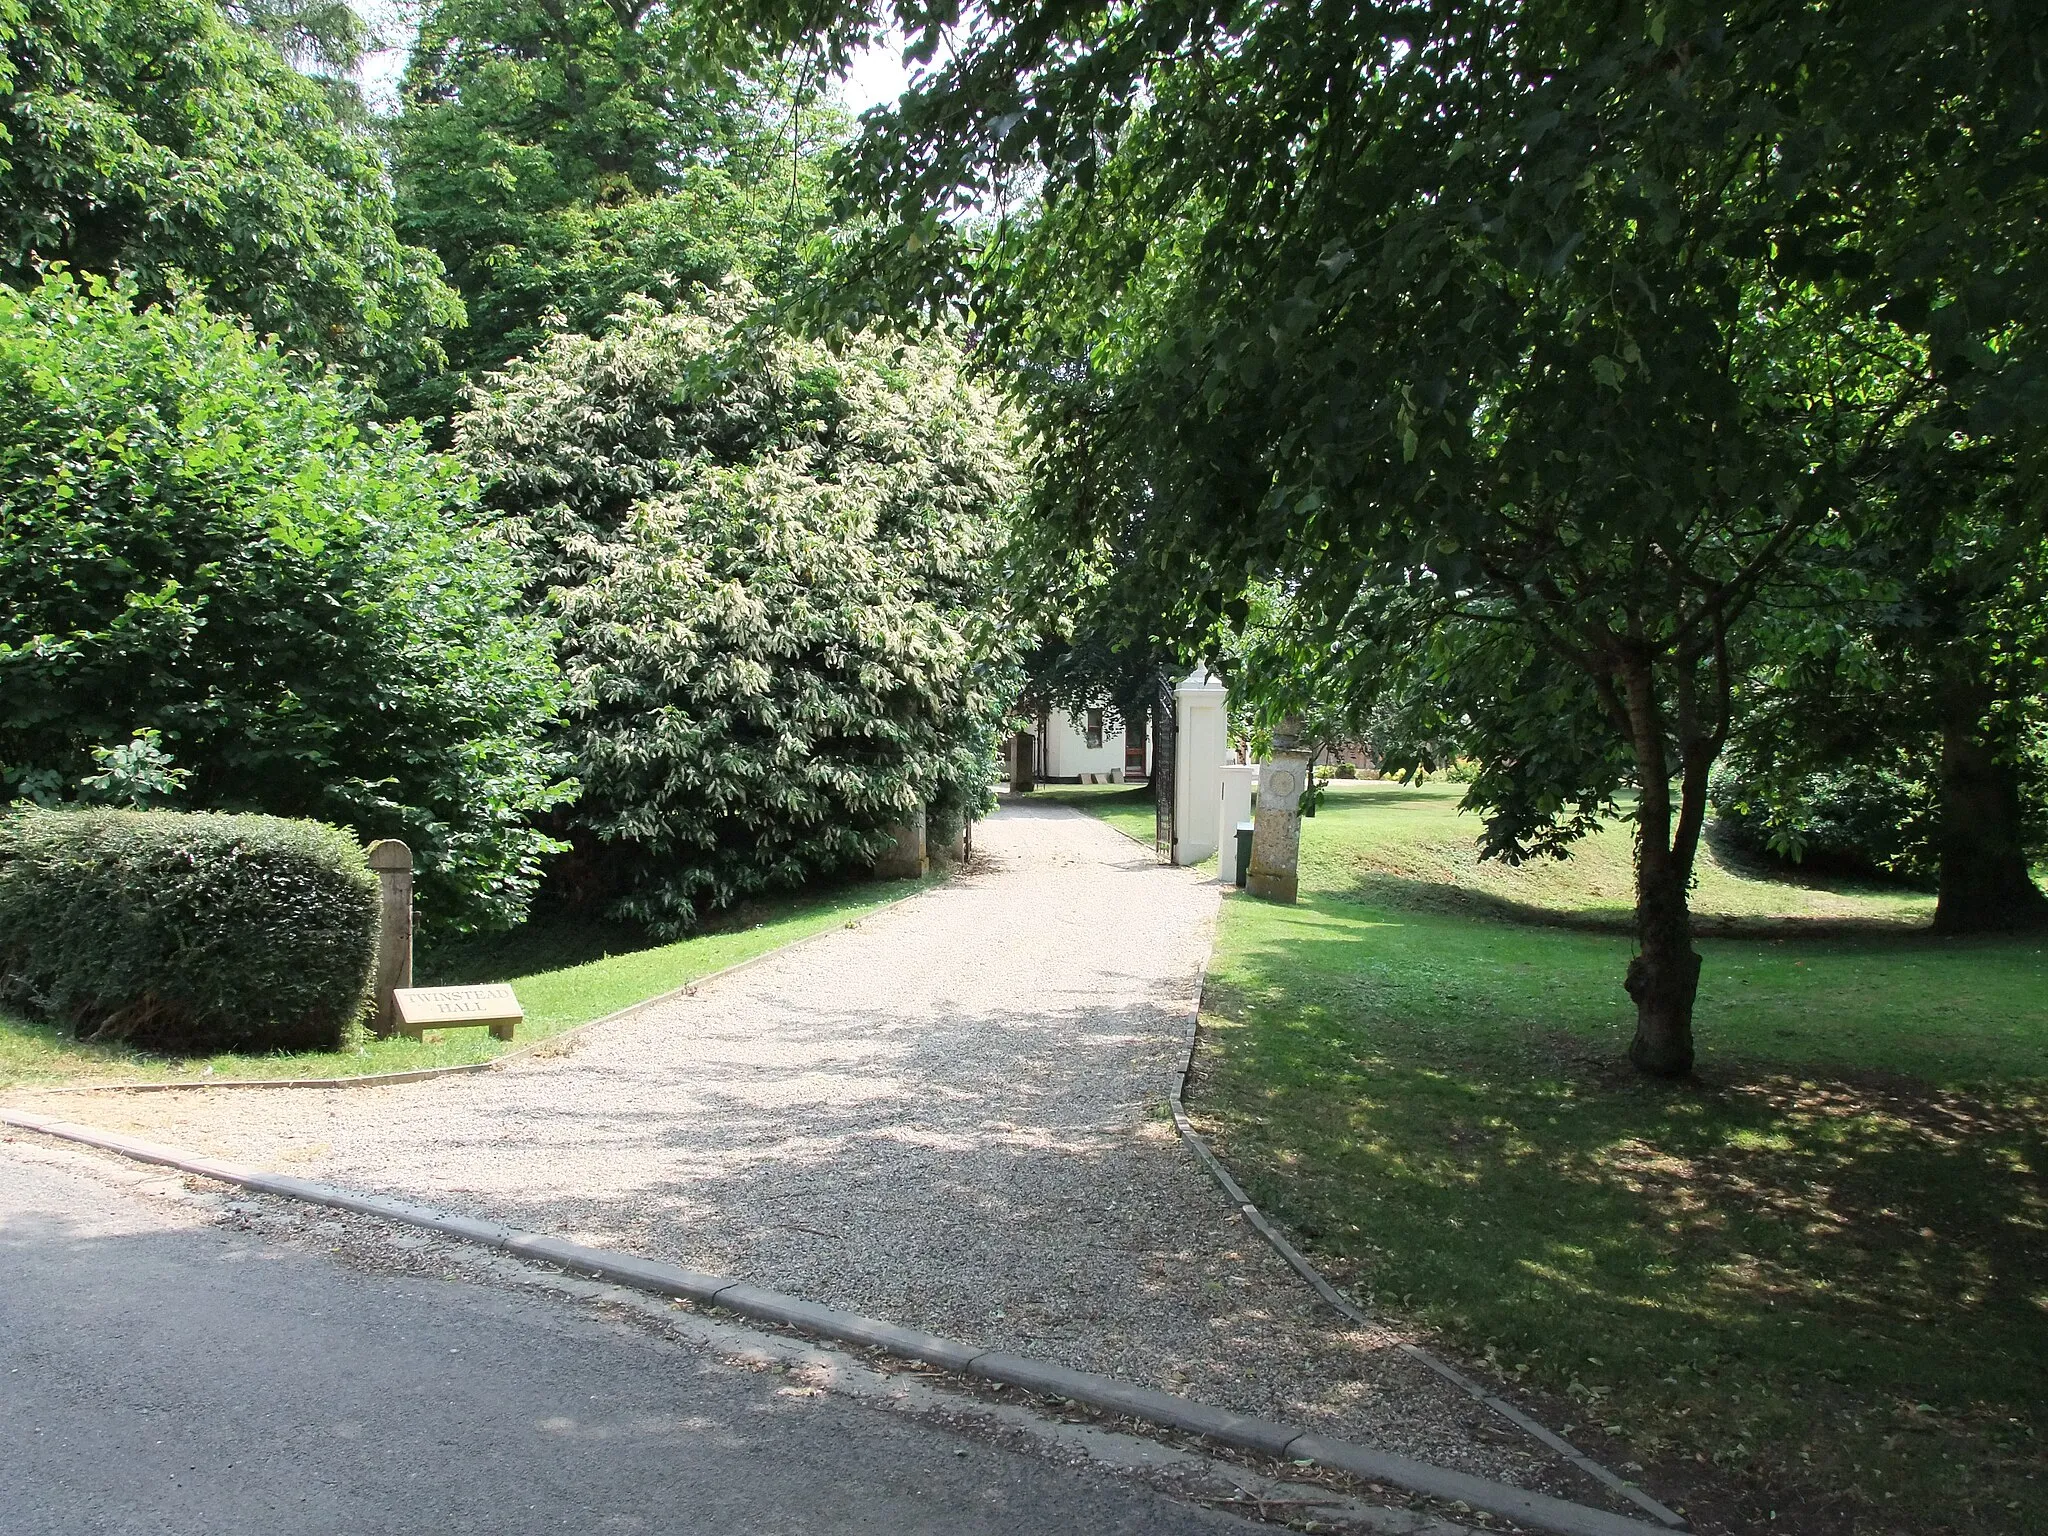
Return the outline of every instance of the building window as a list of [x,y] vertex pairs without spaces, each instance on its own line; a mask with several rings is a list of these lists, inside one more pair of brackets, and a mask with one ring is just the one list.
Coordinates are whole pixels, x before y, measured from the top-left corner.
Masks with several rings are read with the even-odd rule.
[[1103,745],[1104,729],[1104,710],[1097,708],[1087,710],[1086,719],[1086,746],[1090,749],[1098,749]]

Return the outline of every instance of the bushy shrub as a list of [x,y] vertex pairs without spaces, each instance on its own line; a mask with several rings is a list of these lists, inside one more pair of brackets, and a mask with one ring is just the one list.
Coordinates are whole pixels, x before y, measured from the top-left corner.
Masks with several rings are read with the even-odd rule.
[[1358,771],[1354,764],[1347,762],[1336,764],[1335,777],[1341,780],[1355,780],[1358,776]]
[[1717,767],[1710,782],[1709,798],[1718,826],[1740,846],[1758,853],[1829,872],[1888,876],[1928,885],[1934,880],[1939,859],[1935,843],[1938,809],[1931,762],[1919,763],[1900,752],[1887,762],[1850,765],[1783,781],[1755,770],[1743,756],[1732,755]]
[[369,993],[378,927],[378,885],[355,838],[335,826],[269,817],[102,809],[49,811],[29,807],[0,816],[0,997],[89,1035],[187,1051],[333,1048],[362,1015]]
[[562,658],[573,688],[567,727],[584,791],[571,817],[578,850],[563,884],[659,931],[684,931],[707,909],[869,863],[889,841],[889,827],[921,804],[939,822],[984,814],[993,804],[988,769],[1019,681],[991,566],[1016,473],[999,409],[965,382],[955,349],[863,335],[836,353],[773,328],[741,293],[709,297],[695,310],[635,309],[602,339],[566,335],[496,378],[458,427],[458,445],[546,571],[563,629]]
[[346,823],[364,838],[401,837],[416,851],[422,914],[429,929],[503,926],[522,915],[551,843],[527,819],[561,799],[562,755],[545,740],[563,693],[548,622],[524,609],[524,573],[512,549],[485,526],[460,466],[425,449],[414,430],[360,427],[357,399],[328,376],[310,375],[238,323],[211,315],[196,299],[137,312],[130,293],[57,275],[27,294],[0,288],[0,800],[91,798],[99,750],[147,740],[179,808],[270,813]]

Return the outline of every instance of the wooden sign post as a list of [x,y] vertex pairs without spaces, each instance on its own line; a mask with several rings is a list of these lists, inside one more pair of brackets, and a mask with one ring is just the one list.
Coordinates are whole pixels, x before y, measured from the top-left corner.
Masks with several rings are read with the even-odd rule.
[[400,989],[394,994],[398,1031],[419,1040],[427,1029],[472,1026],[488,1027],[494,1038],[505,1042],[514,1039],[517,1024],[523,1021],[523,1011],[510,985],[493,984],[487,985]]

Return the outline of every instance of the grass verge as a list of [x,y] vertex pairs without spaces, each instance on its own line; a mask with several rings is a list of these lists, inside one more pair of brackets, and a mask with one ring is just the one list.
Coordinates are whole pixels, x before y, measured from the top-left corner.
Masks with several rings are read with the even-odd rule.
[[483,1029],[430,1031],[424,1040],[367,1038],[338,1052],[228,1053],[200,1058],[172,1058],[74,1038],[65,1029],[0,1013],[0,1088],[59,1086],[121,1081],[189,1081],[197,1079],[348,1076],[481,1062],[531,1044],[829,928],[853,922],[935,882],[936,875],[921,881],[863,885],[761,905],[732,926],[671,943],[657,943],[629,928],[582,920],[542,919],[507,934],[482,936],[417,956],[418,985],[510,982],[527,1014],[514,1042],[497,1042]]
[[1306,829],[1300,906],[1227,898],[1213,964],[1193,1108],[1251,1193],[1368,1305],[1437,1333],[1453,1351],[1545,1396],[1574,1431],[1649,1466],[1648,1485],[1689,1501],[1703,1525],[1836,1532],[2048,1530],[2048,1187],[2048,947],[2039,939],[1940,940],[1906,925],[1926,908],[1913,893],[1755,878],[1724,858],[1702,873],[1702,904],[1737,935],[1704,940],[1697,1082],[1652,1085],[1620,1065],[1633,1017],[1619,982],[1630,951],[1627,936],[1534,921],[1596,919],[1610,900],[1606,851],[1534,871],[1472,870],[1454,788],[1367,786],[1333,795]]

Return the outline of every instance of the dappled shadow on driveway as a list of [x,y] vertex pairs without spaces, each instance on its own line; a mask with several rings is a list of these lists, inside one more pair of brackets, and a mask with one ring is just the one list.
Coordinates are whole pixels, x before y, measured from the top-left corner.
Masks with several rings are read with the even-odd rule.
[[[685,1332],[678,1340],[644,1311],[630,1328],[613,1311],[503,1283],[513,1273],[495,1257],[434,1244],[315,1208],[216,1197],[150,1198],[108,1185],[129,1167],[41,1143],[0,1138],[0,1380],[0,1436],[9,1452],[0,1488],[0,1530],[49,1536],[171,1531],[224,1536],[317,1536],[345,1532],[534,1536],[561,1531],[888,1532],[928,1536],[1150,1536],[1243,1529],[1236,1523],[1061,1464],[962,1441],[946,1427],[852,1402],[797,1375],[734,1368]],[[500,1284],[451,1283],[450,1269]]]

